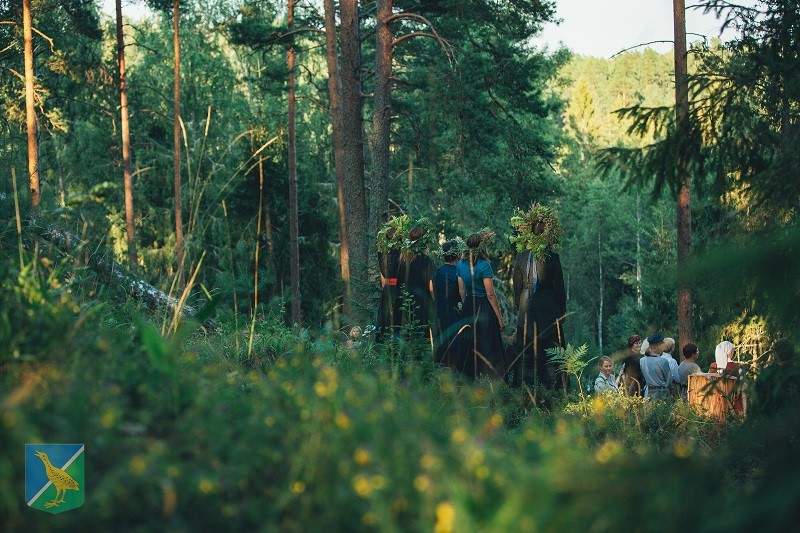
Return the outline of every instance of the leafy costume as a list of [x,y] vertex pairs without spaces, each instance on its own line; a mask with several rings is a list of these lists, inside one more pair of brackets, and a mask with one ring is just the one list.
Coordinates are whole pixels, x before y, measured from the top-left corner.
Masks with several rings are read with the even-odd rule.
[[561,324],[566,313],[566,296],[562,269],[557,249],[560,244],[563,232],[555,210],[535,203],[527,212],[517,210],[511,220],[511,225],[518,233],[509,239],[516,245],[518,252],[516,256],[513,272],[514,300],[517,312],[514,362],[512,372],[512,385],[540,385],[550,388],[562,386],[566,388],[566,376],[558,374],[555,363],[550,363],[546,351],[557,346],[565,346]]

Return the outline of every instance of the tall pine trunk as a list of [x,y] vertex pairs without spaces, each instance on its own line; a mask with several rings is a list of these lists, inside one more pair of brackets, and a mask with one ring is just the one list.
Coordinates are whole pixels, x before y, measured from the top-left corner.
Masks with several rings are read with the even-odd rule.
[[598,252],[598,281],[599,297],[597,325],[598,331],[598,344],[599,352],[602,353],[603,348],[604,306],[604,278],[603,261],[601,236],[598,232],[597,238]]
[[34,76],[34,63],[32,37],[32,25],[31,0],[23,0],[24,61],[26,100],[26,114],[28,157],[29,184],[32,208],[37,211],[40,203],[40,185],[38,165],[38,158],[37,120],[35,111]]
[[390,83],[392,72],[392,46],[393,36],[390,23],[391,23],[393,0],[377,0],[376,53],[372,146],[372,176],[369,201],[368,242],[372,251],[383,213],[388,209],[388,192],[390,149],[391,91]]
[[[291,43],[287,52],[288,84],[288,152],[289,189],[290,213],[290,268],[292,311],[292,321],[294,325],[300,325],[302,320],[301,314],[299,258],[299,231],[296,156],[295,99],[295,58],[294,37],[290,36]],[[288,0],[288,10],[287,19],[289,32],[293,32],[294,22],[294,0]]]
[[125,54],[125,45],[123,29],[122,8],[122,0],[116,0],[115,4],[116,10],[116,28],[118,63],[121,124],[124,188],[124,195],[126,219],[126,232],[129,268],[135,271],[137,264],[137,254],[135,242],[134,225],[132,171],[130,148],[130,137],[129,114],[127,91]]
[[694,341],[694,333],[692,311],[692,292],[691,281],[688,276],[688,272],[691,249],[691,223],[689,170],[687,152],[689,144],[689,112],[685,18],[685,0],[673,0],[674,18],[674,55],[675,79],[677,156],[676,168],[679,187],[677,199],[677,266],[679,274],[677,306],[679,345],[680,350],[687,343]]
[[[369,287],[367,271],[368,259],[367,232],[367,213],[364,170],[363,137],[363,99],[361,81],[361,59],[358,8],[358,0],[340,0],[341,36],[342,121],[343,141],[343,160],[345,209],[347,214],[347,241],[348,245],[351,289],[354,293],[367,291]],[[366,318],[367,309],[352,309],[355,320]]]
[[181,152],[180,143],[181,139],[180,108],[180,75],[181,71],[179,27],[180,19],[180,0],[173,0],[173,19],[174,29],[173,38],[174,60],[174,126],[173,130],[174,152],[173,156],[174,162],[174,191],[175,213],[176,245],[176,251],[177,273],[179,285],[182,287],[184,254],[183,247],[182,212],[181,193]]
[[349,251],[347,237],[347,222],[345,192],[344,152],[341,100],[342,88],[341,73],[339,68],[336,23],[336,17],[333,0],[324,0],[324,11],[327,67],[328,71],[328,88],[333,139],[334,163],[336,178],[339,222],[340,260],[341,277],[343,282],[342,297],[343,313],[347,316],[352,315],[352,287],[350,278]]

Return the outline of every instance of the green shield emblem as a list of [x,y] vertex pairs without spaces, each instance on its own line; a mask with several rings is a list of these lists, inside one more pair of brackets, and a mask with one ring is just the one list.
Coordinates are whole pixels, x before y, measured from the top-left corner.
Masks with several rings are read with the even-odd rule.
[[85,493],[84,480],[84,444],[25,444],[25,486],[26,502],[31,508],[55,514],[78,508],[83,505]]

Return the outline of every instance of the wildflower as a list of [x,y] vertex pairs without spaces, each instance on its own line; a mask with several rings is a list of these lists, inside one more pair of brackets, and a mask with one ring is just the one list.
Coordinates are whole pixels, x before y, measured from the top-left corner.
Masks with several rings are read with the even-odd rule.
[[292,493],[296,494],[300,494],[304,492],[306,487],[305,483],[301,481],[296,481],[292,483],[291,488]]
[[215,490],[215,486],[214,482],[206,478],[202,478],[198,484],[199,490],[204,494],[209,494]]
[[436,510],[436,523],[434,529],[434,533],[450,533],[454,530],[455,514],[455,508],[448,502],[443,502],[438,504]]
[[421,474],[414,479],[414,486],[419,492],[423,492],[427,491],[431,483],[430,479],[427,475]]
[[359,447],[354,453],[354,459],[357,464],[361,466],[365,466],[370,462],[371,458],[369,451],[362,447]]
[[346,430],[350,428],[352,424],[350,419],[345,413],[337,413],[335,420],[336,425],[340,428]]
[[146,468],[146,462],[141,455],[134,455],[129,462],[129,468],[132,473],[137,476],[142,474]]
[[367,497],[371,494],[372,488],[370,481],[366,476],[359,474],[354,477],[353,482],[353,487],[357,495],[363,498]]

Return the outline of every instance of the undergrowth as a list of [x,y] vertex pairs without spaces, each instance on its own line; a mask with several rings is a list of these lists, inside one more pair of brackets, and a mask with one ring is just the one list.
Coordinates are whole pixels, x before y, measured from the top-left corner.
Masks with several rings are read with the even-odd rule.
[[[252,333],[238,331],[223,310],[218,313],[218,329],[210,334],[187,320],[173,336],[161,336],[159,319],[135,303],[108,300],[69,282],[76,275],[69,266],[39,255],[20,266],[5,260],[0,271],[0,520],[3,531],[88,530],[263,530],[494,531],[738,529],[757,523],[760,530],[779,529],[793,522],[797,500],[797,408],[788,410],[780,421],[764,418],[726,425],[710,422],[681,404],[658,404],[618,395],[561,398],[549,411],[530,407],[524,393],[496,380],[469,381],[418,356],[426,348],[408,332],[382,347],[367,339],[350,348],[340,331],[291,331],[266,312]],[[56,516],[29,510],[22,501],[25,442],[80,442],[86,445],[86,502],[80,509]],[[686,506],[687,493],[698,497]]]

